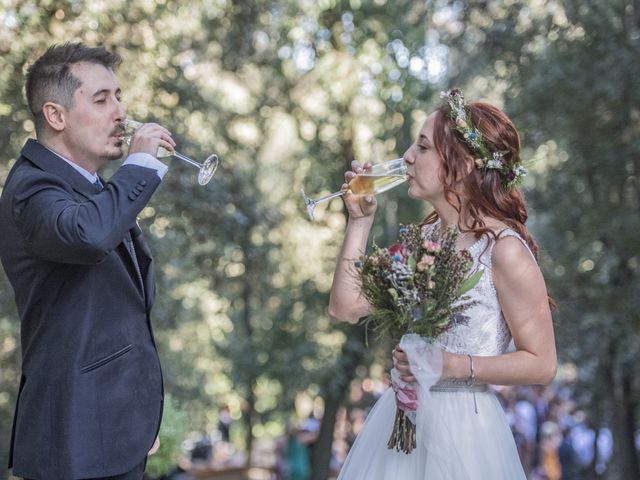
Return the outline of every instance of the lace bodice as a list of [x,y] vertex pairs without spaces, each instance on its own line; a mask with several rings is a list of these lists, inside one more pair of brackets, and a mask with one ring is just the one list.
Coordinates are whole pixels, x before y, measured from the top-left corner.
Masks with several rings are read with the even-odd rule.
[[[469,321],[456,325],[438,337],[438,341],[446,351],[461,354],[486,355],[499,355],[506,351],[511,341],[512,337],[502,311],[493,282],[492,271],[492,253],[496,240],[483,235],[479,240],[468,249],[473,259],[472,272],[482,268],[484,273],[476,286],[466,294],[469,298],[477,303],[463,312]],[[499,233],[499,237],[512,236],[517,238],[529,249],[528,245],[514,230],[504,229]],[[426,226],[425,229],[438,228],[439,221],[432,225]]]

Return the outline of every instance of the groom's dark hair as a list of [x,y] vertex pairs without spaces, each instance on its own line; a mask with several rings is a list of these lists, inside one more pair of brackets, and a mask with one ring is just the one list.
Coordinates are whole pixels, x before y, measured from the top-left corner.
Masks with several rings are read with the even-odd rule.
[[47,123],[41,110],[45,103],[51,101],[70,109],[73,105],[73,94],[82,83],[71,73],[71,68],[74,64],[82,62],[97,63],[114,71],[121,62],[121,57],[117,54],[109,52],[103,47],[89,47],[81,43],[67,43],[59,45],[53,45],[28,68],[26,78],[26,98],[30,109],[35,121],[36,132],[42,132]]

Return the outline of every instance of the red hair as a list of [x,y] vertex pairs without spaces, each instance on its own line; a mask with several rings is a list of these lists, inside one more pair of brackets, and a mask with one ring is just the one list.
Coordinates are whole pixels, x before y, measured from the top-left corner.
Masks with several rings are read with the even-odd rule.
[[[436,112],[433,139],[434,147],[443,160],[440,179],[444,186],[445,199],[461,214],[460,218],[467,217],[471,219],[470,228],[458,224],[459,230],[474,232],[476,239],[485,234],[497,239],[497,233],[487,226],[482,217],[490,217],[503,223],[517,232],[527,243],[536,260],[538,256],[538,246],[525,225],[528,215],[526,204],[523,195],[517,187],[505,188],[498,170],[475,168],[473,155],[462,138],[453,129],[446,107],[440,107]],[[501,110],[487,103],[475,102],[467,104],[469,117],[475,128],[480,131],[487,146],[493,152],[502,152],[507,163],[514,161],[519,164],[520,140],[517,129],[509,117]],[[423,223],[434,223],[439,216],[434,212],[424,219]],[[555,305],[550,297],[550,305]],[[456,187],[462,183],[462,189]]]

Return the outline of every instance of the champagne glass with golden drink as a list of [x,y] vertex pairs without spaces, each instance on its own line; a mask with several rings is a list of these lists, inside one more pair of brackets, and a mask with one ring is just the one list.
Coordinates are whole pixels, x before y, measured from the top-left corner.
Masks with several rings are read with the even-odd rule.
[[[213,154],[206,158],[204,162],[200,163],[176,151],[170,151],[160,146],[157,153],[158,158],[168,157],[173,156],[199,169],[198,178],[198,183],[201,185],[206,185],[210,180],[214,174],[219,164],[219,160],[217,155]],[[144,123],[129,119],[123,121],[124,127],[123,141],[128,145],[130,145],[131,140],[138,128],[140,128]]]
[[[406,181],[407,168],[403,158],[400,158],[373,165],[355,176],[349,183],[349,188],[347,191],[357,195],[366,195],[382,193],[401,184]],[[302,188],[302,194],[310,219],[314,221],[314,210],[317,204],[324,202],[345,194],[346,191],[337,191],[315,200],[308,197]]]

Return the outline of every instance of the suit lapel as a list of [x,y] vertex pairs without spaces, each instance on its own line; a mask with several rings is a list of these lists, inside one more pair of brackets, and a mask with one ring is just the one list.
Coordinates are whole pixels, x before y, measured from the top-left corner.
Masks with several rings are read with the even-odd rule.
[[35,140],[30,138],[21,151],[22,155],[34,164],[43,170],[59,176],[65,180],[73,189],[84,197],[89,198],[97,193],[96,188],[84,177],[64,160]]

